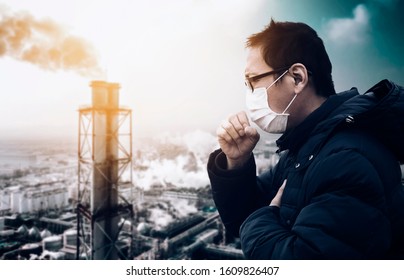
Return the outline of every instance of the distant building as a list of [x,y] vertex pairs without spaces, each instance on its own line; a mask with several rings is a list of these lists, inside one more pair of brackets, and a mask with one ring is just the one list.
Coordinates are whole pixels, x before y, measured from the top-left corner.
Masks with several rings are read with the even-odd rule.
[[187,192],[169,191],[163,191],[162,195],[161,196],[162,199],[184,199],[191,202],[192,201],[194,202],[198,200],[198,194],[196,193]]
[[50,209],[62,208],[68,205],[68,197],[69,199],[68,190],[61,184],[53,184],[51,185],[42,185],[35,187],[12,186],[0,191],[0,211],[4,211],[8,210],[12,213],[30,213]]

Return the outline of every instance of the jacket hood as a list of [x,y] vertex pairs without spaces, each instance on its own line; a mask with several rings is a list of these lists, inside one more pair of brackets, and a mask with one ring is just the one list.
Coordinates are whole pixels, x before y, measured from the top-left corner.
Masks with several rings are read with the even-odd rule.
[[368,103],[368,109],[364,105],[364,110],[360,110],[361,102],[358,102],[359,109],[357,108],[356,120],[359,126],[369,131],[373,134],[384,144],[390,149],[391,149],[400,162],[404,164],[404,88],[388,80],[383,80],[368,90],[363,96],[363,103]]
[[373,135],[389,149],[390,149],[400,162],[404,164],[404,88],[388,80],[382,80],[363,94],[353,94],[357,89],[342,93],[350,97],[331,113],[328,118],[318,124],[313,131],[309,141],[298,154],[303,156],[318,152],[331,134],[338,129],[342,129],[345,127],[351,127],[361,129]]

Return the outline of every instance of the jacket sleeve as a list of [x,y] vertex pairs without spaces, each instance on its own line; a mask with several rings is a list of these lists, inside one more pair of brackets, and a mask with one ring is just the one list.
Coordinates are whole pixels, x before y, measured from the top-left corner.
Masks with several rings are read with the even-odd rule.
[[267,187],[271,185],[272,173],[271,170],[259,177],[256,176],[256,167],[253,155],[249,160],[242,168],[235,170],[225,170],[226,158],[223,152],[219,149],[211,154],[208,163],[208,173],[211,184],[213,198],[223,223],[228,231],[237,237],[239,233],[240,226],[243,222],[252,212],[261,207],[268,204],[270,200],[275,194],[276,190],[271,190]]
[[240,229],[241,244],[245,256],[250,259],[357,259],[378,258],[386,251],[390,244],[390,225],[383,209],[383,190],[380,180],[376,171],[368,160],[357,153],[350,151],[344,151],[327,157],[319,162],[308,180],[308,184],[316,190],[309,202],[299,213],[293,225],[288,228],[281,221],[279,208],[266,206],[259,209],[249,216],[242,225]]

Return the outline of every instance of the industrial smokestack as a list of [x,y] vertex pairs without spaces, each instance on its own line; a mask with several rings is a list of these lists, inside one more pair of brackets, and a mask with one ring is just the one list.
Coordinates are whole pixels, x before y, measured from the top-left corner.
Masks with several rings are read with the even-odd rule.
[[98,227],[94,228],[93,237],[94,259],[103,259],[107,257],[109,259],[118,259],[116,249],[114,252],[114,244],[108,246],[111,242],[110,237],[116,237],[118,230],[119,216],[113,215],[118,207],[118,166],[119,152],[118,148],[119,110],[119,84],[100,81],[94,81],[91,83],[92,91],[92,106],[94,114],[93,119],[93,145],[94,151],[93,155],[94,159],[93,172],[93,182],[91,200],[91,211],[96,220],[98,219]]
[[0,57],[5,56],[10,56],[16,59],[34,64],[46,70],[72,70],[84,76],[94,77],[102,75],[93,47],[83,39],[76,36],[70,35],[58,24],[50,20],[38,20],[27,13],[8,14],[0,8]]
[[93,174],[92,209],[93,214],[104,211],[112,207],[116,207],[118,200],[117,189],[115,184],[118,178],[118,144],[117,140],[118,120],[119,98],[119,84],[103,82],[104,81],[94,81],[91,83],[92,91],[92,108],[94,109],[93,126],[94,169]]
[[129,257],[131,251],[124,252],[120,238],[122,221],[132,221],[133,215],[133,208],[130,202],[132,198],[131,193],[128,198],[123,195],[121,187],[132,187],[132,177],[124,183],[121,177],[124,172],[132,170],[132,146],[131,109],[121,107],[119,103],[119,84],[102,81],[93,81],[90,85],[92,89],[92,104],[79,109],[79,151],[77,222],[77,258],[106,259],[120,259]]

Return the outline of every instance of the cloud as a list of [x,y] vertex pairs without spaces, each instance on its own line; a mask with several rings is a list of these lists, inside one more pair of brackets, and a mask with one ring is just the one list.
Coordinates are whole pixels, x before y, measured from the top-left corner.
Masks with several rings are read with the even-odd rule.
[[325,26],[327,37],[330,41],[339,45],[361,44],[365,42],[370,38],[368,33],[370,29],[369,25],[370,23],[370,17],[369,12],[365,5],[359,4],[353,11],[353,18],[337,18],[329,20]]

